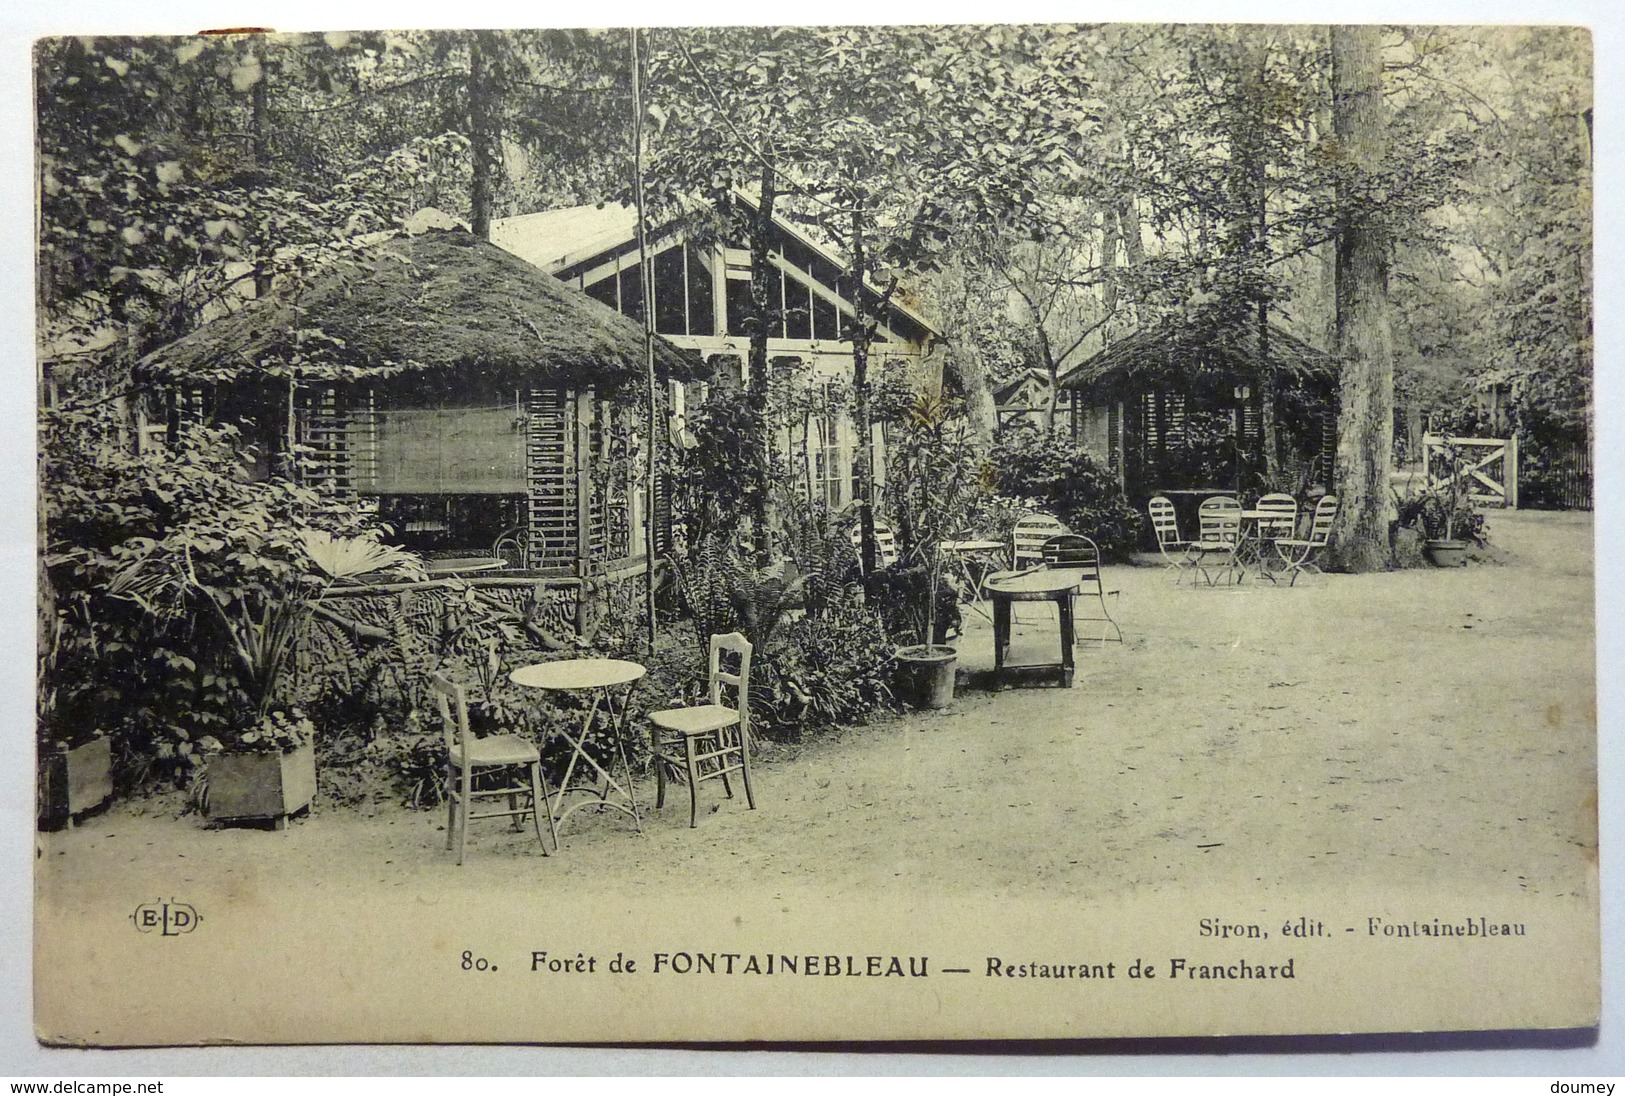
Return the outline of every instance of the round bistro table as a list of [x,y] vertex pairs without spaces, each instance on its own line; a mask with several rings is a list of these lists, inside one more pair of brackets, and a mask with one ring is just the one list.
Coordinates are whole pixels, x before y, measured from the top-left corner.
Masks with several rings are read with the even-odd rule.
[[[982,580],[999,566],[999,561],[993,559],[991,554],[1004,548],[1004,544],[999,541],[984,539],[945,540],[938,543],[938,550],[952,558],[957,573],[969,592],[969,607],[987,617],[983,604],[985,600],[982,588]],[[979,576],[971,571],[972,562],[980,563],[983,574]]]
[[[578,737],[562,726],[556,731],[570,742],[573,751],[561,782],[555,824],[559,827],[579,807],[596,807],[618,810],[632,817],[635,826],[641,833],[641,818],[633,790],[624,744],[630,697],[646,673],[645,667],[632,661],[601,658],[579,658],[533,664],[511,671],[510,680],[518,686],[556,692],[591,692],[593,701],[582,723]],[[600,707],[608,714],[621,766],[624,784],[588,753],[584,745]],[[592,783],[575,782],[578,761],[597,773]],[[566,806],[566,797],[576,791],[589,797]],[[617,706],[615,692],[622,689]]]

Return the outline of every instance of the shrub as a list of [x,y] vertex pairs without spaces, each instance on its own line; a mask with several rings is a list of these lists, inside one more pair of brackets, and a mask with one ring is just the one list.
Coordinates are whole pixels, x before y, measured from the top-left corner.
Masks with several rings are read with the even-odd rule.
[[1062,435],[1042,433],[1026,426],[1005,430],[995,444],[991,457],[999,495],[1030,499],[1065,523],[1070,529],[1093,540],[1106,558],[1123,558],[1137,547],[1143,527],[1143,516],[1125,500],[1113,473],[1099,464],[1083,448]]

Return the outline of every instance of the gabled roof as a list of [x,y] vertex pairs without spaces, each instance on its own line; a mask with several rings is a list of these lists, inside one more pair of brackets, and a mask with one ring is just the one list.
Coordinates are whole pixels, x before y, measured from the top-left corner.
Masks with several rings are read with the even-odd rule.
[[570,207],[494,220],[491,225],[491,242],[553,275],[582,259],[609,249],[634,237],[636,230],[636,212],[630,205],[608,203]]
[[[432,370],[477,372],[506,382],[591,382],[607,386],[644,375],[643,326],[503,250],[458,228],[370,242],[302,278],[279,283],[266,295],[152,352],[138,364],[143,375],[157,380],[214,383],[287,376],[359,380]],[[663,374],[688,378],[705,372],[696,357],[656,337],[655,364]]]
[[991,393],[997,403],[1002,403],[1016,394],[1026,385],[1034,383],[1044,386],[1048,386],[1048,374],[1036,367],[1029,367],[1012,375],[993,387]]
[[[635,240],[637,226],[636,209],[626,204],[607,203],[564,208],[494,220],[491,227],[492,242],[553,275],[573,267],[596,255],[620,249]],[[839,270],[847,269],[847,260],[832,248],[816,240],[777,215],[773,220],[777,230]],[[894,297],[888,307],[931,338],[941,333],[920,314]],[[742,191],[734,191],[734,199],[755,210],[757,199]],[[664,236],[673,222],[652,226],[651,237]],[[877,295],[883,291],[870,280],[869,288]]]

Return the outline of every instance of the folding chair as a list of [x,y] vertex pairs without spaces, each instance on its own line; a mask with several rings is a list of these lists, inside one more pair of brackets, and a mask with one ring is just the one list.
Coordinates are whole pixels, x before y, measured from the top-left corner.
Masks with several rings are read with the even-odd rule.
[[[1090,538],[1074,534],[1063,534],[1049,538],[1042,547],[1044,561],[1050,570],[1062,570],[1075,573],[1078,581],[1072,593],[1074,608],[1074,625],[1086,621],[1101,622],[1100,644],[1103,648],[1107,641],[1106,630],[1107,625],[1116,633],[1116,642],[1123,642],[1123,634],[1108,610],[1106,597],[1119,597],[1118,589],[1104,589],[1098,548]],[[1076,607],[1079,598],[1092,601],[1099,606],[1099,615],[1079,616]]]
[[[876,547],[876,569],[885,569],[896,564],[900,555],[894,531],[887,523],[877,518],[874,522],[874,528]],[[850,535],[852,547],[861,561],[862,547],[861,521],[852,526]]]
[[[1268,545],[1276,539],[1295,537],[1298,514],[1298,503],[1294,497],[1285,493],[1270,493],[1259,498],[1254,508],[1255,517],[1254,537],[1242,537],[1242,548],[1238,549],[1238,563],[1255,565],[1260,576],[1278,582],[1278,576],[1271,571],[1271,563],[1278,558]],[[1246,559],[1239,558],[1245,551]]]
[[1012,571],[1018,572],[1044,565],[1043,545],[1052,537],[1070,532],[1067,526],[1052,515],[1034,512],[1023,515],[1015,524],[1012,531],[1011,561]]
[[[1189,546],[1194,568],[1202,573],[1204,579],[1209,586],[1215,585],[1215,573],[1222,572],[1234,579],[1237,568],[1236,554],[1240,537],[1241,507],[1237,499],[1227,496],[1213,496],[1204,500],[1198,508],[1199,538]],[[1210,573],[1208,560],[1216,557],[1221,560]]]
[[1295,585],[1297,575],[1311,571],[1322,573],[1314,558],[1328,543],[1339,506],[1336,495],[1326,495],[1319,500],[1314,511],[1308,538],[1284,537],[1272,541],[1276,553],[1283,565],[1282,575],[1290,575],[1289,585]]
[[[1182,582],[1184,573],[1195,568],[1195,559],[1189,550],[1191,541],[1180,538],[1174,504],[1166,496],[1155,496],[1148,501],[1148,511],[1157,542],[1158,548],[1166,566],[1176,571],[1176,584]],[[1185,549],[1176,554],[1169,549]]]

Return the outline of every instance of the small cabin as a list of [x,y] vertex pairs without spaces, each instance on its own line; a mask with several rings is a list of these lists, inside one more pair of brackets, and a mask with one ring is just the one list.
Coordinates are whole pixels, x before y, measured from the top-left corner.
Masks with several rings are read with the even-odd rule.
[[[639,469],[648,452],[649,382],[642,325],[467,232],[455,228],[394,237],[364,247],[207,324],[142,360],[143,375],[172,393],[171,418],[239,422],[261,455],[260,475],[282,475],[361,500],[392,526],[398,543],[433,558],[497,558],[512,571],[576,576],[641,569],[645,562],[645,521],[655,521],[658,552],[669,530],[668,497],[660,484],[650,499]],[[702,380],[707,374],[700,359],[655,339],[657,431],[670,429],[669,387]]]
[[1074,436],[1117,472],[1126,497],[1137,504],[1154,494],[1217,491],[1256,493],[1265,486],[1302,495],[1311,484],[1329,484],[1336,450],[1336,359],[1272,324],[1262,346],[1257,325],[1167,327],[1138,331],[1096,353],[1063,376],[1060,386],[1075,397]]

